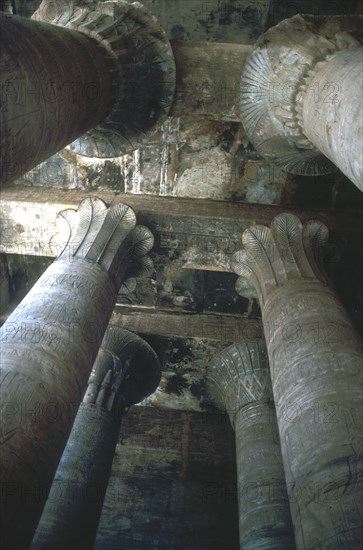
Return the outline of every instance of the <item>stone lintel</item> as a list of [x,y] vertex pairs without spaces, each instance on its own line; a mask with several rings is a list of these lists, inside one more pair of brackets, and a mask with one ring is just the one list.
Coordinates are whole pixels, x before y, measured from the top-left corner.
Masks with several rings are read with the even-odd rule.
[[[115,205],[121,203],[131,206],[137,214],[138,222],[146,226],[153,232],[155,239],[154,252],[167,256],[172,250],[178,257],[174,261],[184,268],[231,272],[230,264],[230,256],[241,248],[241,233],[252,225],[269,225],[275,216],[283,212],[293,213],[297,211],[276,206],[249,204],[235,202],[152,196],[116,193],[108,190],[99,190],[85,194],[78,190],[63,191],[48,189],[46,193],[27,187],[16,186],[2,191],[0,203],[0,227],[2,238],[0,248],[2,253],[55,257],[56,249],[49,246],[50,239],[57,233],[56,221],[57,215],[61,210],[77,207],[84,197],[99,197],[108,205]],[[341,234],[345,236],[360,235],[363,227],[359,219],[343,214],[335,214],[318,211],[299,211],[298,216],[302,222],[312,219],[316,219],[326,224],[332,234]]]

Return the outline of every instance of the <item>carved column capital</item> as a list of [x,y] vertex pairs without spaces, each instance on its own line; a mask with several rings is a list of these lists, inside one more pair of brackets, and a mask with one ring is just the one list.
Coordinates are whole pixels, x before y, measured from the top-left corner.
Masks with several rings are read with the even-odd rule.
[[90,263],[99,265],[102,270],[107,272],[113,281],[117,290],[126,279],[148,275],[153,270],[153,263],[150,257],[145,255],[153,248],[154,238],[150,230],[144,226],[137,224],[135,212],[128,205],[120,204],[107,208],[104,202],[97,198],[88,198],[81,202],[78,210],[68,209],[60,212],[57,219],[60,232],[52,238],[50,246],[60,251],[57,260],[65,263],[77,261],[77,270],[83,261],[85,267],[89,267]]
[[120,407],[123,409],[141,401],[154,392],[160,381],[161,369],[157,355],[147,342],[135,334],[119,327],[110,325],[105,334],[90,376],[87,389],[83,401],[83,405],[93,404],[111,413],[117,413]]
[[284,213],[274,217],[270,227],[262,225],[256,225],[245,230],[242,236],[243,248],[232,256],[231,267],[240,277],[236,285],[237,291],[251,293],[254,288],[262,305],[273,291],[290,282],[302,280],[319,281],[328,284],[328,279],[323,264],[324,254],[326,250],[329,235],[328,228],[321,222],[312,220],[304,224],[293,214]]
[[[360,48],[362,43],[361,20],[360,16],[318,16],[299,14],[271,28],[260,37],[253,52],[245,64],[241,80],[241,95],[240,106],[243,125],[250,140],[262,156],[274,162],[287,171],[295,174],[308,175],[328,174],[335,170],[333,162],[340,167],[338,159],[324,156],[321,148],[309,138],[304,128],[302,113],[305,96],[314,75],[320,72],[322,67],[336,52]],[[321,78],[313,91],[315,105],[322,100],[326,103],[344,102],[346,97],[337,98],[340,83]],[[310,110],[314,109],[314,104],[309,104]]]
[[[86,393],[80,406],[66,446],[56,472],[47,501],[31,546],[31,550],[49,548],[60,550],[67,548],[92,548],[95,538],[119,433],[122,415],[127,407],[142,400],[156,390],[160,381],[161,369],[158,357],[150,345],[137,335],[116,326],[109,325],[104,337],[90,376]],[[89,499],[88,487],[94,487],[96,498]],[[74,491],[65,491],[64,487],[72,487]]]
[[[48,268],[0,329],[1,353],[1,395],[3,404],[15,412],[2,417],[0,428],[3,434],[1,478],[19,488],[3,502],[4,508],[4,546],[27,547],[40,514],[47,487],[52,479],[71,428],[73,420],[84,393],[89,375],[114,307],[120,285],[130,277],[145,274],[152,266],[152,260],[145,255],[153,246],[153,236],[146,227],[136,225],[136,216],[132,209],[123,204],[107,207],[100,199],[85,199],[77,210],[68,209],[60,213],[59,219],[63,224],[63,230],[51,244],[59,246],[60,256]],[[22,499],[23,491],[36,491],[42,491],[42,497],[35,501]],[[99,393],[107,399],[111,397],[106,387],[108,382],[107,376]],[[50,422],[47,412],[50,408],[57,411],[54,421]],[[37,413],[25,414],[29,410]],[[22,528],[17,528],[20,520]]]
[[234,344],[223,351],[214,358],[208,369],[207,380],[208,394],[217,407],[228,413],[233,427],[235,428],[237,415],[239,411],[249,404],[273,401],[266,346],[263,340],[241,344]]
[[70,144],[69,148],[79,154],[90,157],[106,158],[119,156],[139,147],[159,126],[168,114],[173,101],[176,78],[174,56],[167,36],[155,17],[139,2],[127,2],[122,0],[101,2],[92,2],[81,0],[69,3],[44,0],[32,17],[32,19],[80,32],[95,40],[110,59],[116,60],[118,73],[116,80],[115,93],[116,98],[111,111],[106,119]]
[[[234,344],[223,351],[214,358],[207,371],[207,387],[210,398],[217,406],[228,413],[235,432],[239,519],[240,549],[257,548],[294,548],[294,540],[276,419],[269,368],[266,345],[264,340],[240,344]],[[257,498],[250,497],[258,494]]]

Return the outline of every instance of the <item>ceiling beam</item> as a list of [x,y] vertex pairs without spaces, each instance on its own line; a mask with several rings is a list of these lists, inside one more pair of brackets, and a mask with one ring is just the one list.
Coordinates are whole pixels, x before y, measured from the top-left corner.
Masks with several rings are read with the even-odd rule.
[[66,191],[48,188],[44,191],[40,188],[13,186],[3,191],[0,196],[0,229],[1,239],[0,252],[14,254],[46,256],[51,257],[56,255],[56,249],[49,246],[50,239],[57,233],[56,221],[57,213],[66,208],[76,209],[83,199],[96,196],[104,200],[107,205],[122,203],[128,204],[136,211],[139,223],[148,226],[155,236],[154,252],[177,264],[181,268],[189,268],[216,271],[230,271],[229,262],[230,255],[241,247],[241,235],[246,228],[254,224],[269,224],[276,215],[282,212],[293,212],[303,221],[317,219],[325,223],[333,234],[353,235],[362,234],[362,224],[359,218],[350,215],[308,210],[296,210],[277,206],[241,203],[237,202],[127,194],[100,189],[90,192],[75,189]]
[[136,311],[117,305],[114,309],[110,323],[143,335],[153,335],[163,337],[192,338],[228,342],[242,342],[253,341],[262,337],[262,322],[258,319],[249,319],[239,315],[214,314],[174,313],[169,313],[161,311],[144,309],[140,311]]

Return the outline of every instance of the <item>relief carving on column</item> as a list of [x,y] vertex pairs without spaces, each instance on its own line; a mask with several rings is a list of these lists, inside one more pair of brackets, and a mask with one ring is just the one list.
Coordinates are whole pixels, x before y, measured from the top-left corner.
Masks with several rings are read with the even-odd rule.
[[227,411],[235,433],[239,519],[240,549],[251,550],[257,548],[295,548],[294,539],[280,446],[272,389],[266,345],[264,339],[251,342],[232,345],[216,356],[208,367],[207,376],[207,385],[209,397],[215,405],[223,411]]
[[312,220],[302,225],[298,217],[289,213],[284,213],[275,217],[270,226],[255,225],[244,231],[242,238],[243,249],[233,255],[231,261],[231,267],[240,277],[236,284],[237,288],[244,289],[252,295],[254,288],[262,306],[271,292],[288,282],[302,280],[318,280],[326,284],[330,283],[323,264],[324,252],[327,248],[328,238],[328,229],[322,222]]
[[55,2],[44,0],[31,19],[57,25],[83,33],[98,42],[100,46],[107,51],[110,57],[117,60],[118,74],[118,86],[115,90],[116,100],[108,117],[99,125],[89,131],[69,145],[70,149],[77,153],[88,157],[111,158],[125,154],[139,147],[159,126],[167,116],[173,101],[176,80],[174,56],[166,34],[153,15],[141,3],[121,1],[89,2],[80,0],[75,3]]
[[[155,391],[160,381],[161,369],[158,357],[149,344],[137,335],[113,325],[109,325],[104,337],[90,376],[87,389],[79,409],[66,446],[56,472],[51,489],[31,546],[32,550],[43,548],[51,548],[55,550],[67,548],[93,548],[96,533],[110,474],[122,417],[128,407],[142,400]],[[94,498],[89,499],[89,487],[93,488]]]
[[257,403],[267,401],[273,401],[266,346],[263,340],[232,345],[216,356],[208,367],[207,380],[208,394],[215,405],[222,410],[227,412],[234,428],[236,424],[236,417],[240,409],[252,402]]
[[[52,243],[53,247],[58,246],[59,256],[43,274],[1,328],[1,375],[0,380],[1,398],[5,413],[1,418],[2,450],[0,473],[5,492],[8,485],[17,488],[4,497],[4,522],[8,527],[3,537],[12,541],[17,532],[16,544],[20,547],[30,540],[32,530],[39,517],[48,486],[52,479],[87,384],[87,380],[112,313],[119,288],[128,278],[144,275],[152,269],[152,260],[146,256],[153,246],[153,235],[146,227],[137,225],[135,211],[123,204],[108,207],[99,199],[85,199],[76,210],[68,209],[60,213],[59,219],[63,224],[63,230]],[[22,531],[16,528],[19,517],[28,519],[22,523]],[[25,499],[25,492],[35,497]]]
[[236,288],[255,287],[260,301],[265,335],[267,346],[282,454],[295,532],[297,549],[343,547],[360,548],[362,539],[361,524],[358,518],[358,502],[362,503],[362,488],[359,478],[361,466],[362,343],[340,301],[330,287],[323,265],[328,236],[327,227],[316,220],[303,224],[293,214],[281,214],[273,220],[270,227],[254,226],[244,231],[242,239],[244,248],[232,257],[232,268],[242,279]]
[[[310,80],[316,69],[336,52],[360,47],[362,43],[361,20],[360,16],[319,16],[299,14],[271,28],[260,37],[253,52],[245,64],[241,80],[241,95],[240,106],[243,125],[250,140],[261,155],[277,164],[287,171],[295,174],[306,175],[328,174],[336,170],[335,165],[319,151],[304,134],[301,122],[301,111],[305,92]],[[326,96],[326,101],[334,101],[334,96],[339,90],[339,83],[331,82],[317,87],[314,93]]]
[[[154,237],[148,228],[137,224],[135,212],[128,206],[123,204],[118,204],[108,208],[103,201],[97,198],[88,198],[81,202],[78,210],[68,209],[60,212],[57,221],[60,226],[60,232],[52,238],[50,246],[59,251],[58,261],[84,260],[97,264],[111,276],[117,288],[128,279],[149,275],[153,268],[153,262],[147,254],[152,248],[154,243]],[[63,236],[68,233],[66,240]]]

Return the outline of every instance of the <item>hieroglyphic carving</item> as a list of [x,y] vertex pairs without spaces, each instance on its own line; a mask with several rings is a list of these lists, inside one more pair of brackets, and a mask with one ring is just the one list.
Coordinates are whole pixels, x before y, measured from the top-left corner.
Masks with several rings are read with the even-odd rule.
[[252,402],[268,402],[273,400],[268,364],[267,352],[264,341],[259,341],[230,346],[217,356],[209,366],[207,380],[210,397],[221,409],[228,412],[232,424],[235,428],[236,418],[239,411],[248,404]]
[[[245,231],[242,238],[244,249],[233,256],[232,267],[249,284],[254,286],[259,296],[270,364],[282,452],[298,549],[330,545],[360,547],[361,533],[355,510],[357,502],[362,502],[360,485],[358,481],[362,450],[360,417],[362,394],[362,345],[344,309],[329,286],[323,267],[324,250],[328,239],[327,228],[315,220],[302,225],[298,219],[290,214],[283,214],[274,219],[270,227],[256,226]],[[340,503],[344,503],[344,515],[339,511]]]
[[[56,261],[49,267],[1,328],[1,364],[2,368],[1,401],[6,406],[21,411],[24,407],[45,410],[49,402],[63,409],[64,403],[72,404],[70,415],[60,415],[53,424],[42,414],[35,422],[31,415],[22,415],[21,422],[14,425],[14,418],[6,414],[2,417],[1,432],[10,435],[2,448],[1,476],[4,481],[14,483],[31,492],[36,487],[42,487],[42,494],[46,494],[46,487],[51,480],[71,427],[74,416],[83,394],[88,376],[112,312],[120,285],[129,277],[145,274],[152,268],[152,260],[144,255],[153,247],[153,236],[147,228],[136,225],[136,217],[132,209],[122,204],[109,208],[99,199],[85,199],[77,210],[61,211],[59,218],[63,223],[63,250]],[[16,533],[18,548],[28,542],[41,512],[42,500],[36,502],[18,501],[17,495],[9,495],[3,504],[8,528],[1,531],[5,541]],[[28,517],[21,531],[15,527],[20,517]],[[29,357],[24,361],[26,352]]]
[[[263,34],[257,42],[254,50],[245,64],[241,80],[241,115],[247,135],[256,148],[265,158],[273,161],[289,172],[306,175],[327,174],[335,170],[333,162],[351,177],[341,166],[344,155],[339,154],[340,145],[330,149],[333,154],[326,158],[327,151],[321,152],[319,140],[312,140],[308,137],[302,112],[308,89],[313,99],[308,102],[308,109],[312,112],[319,109],[318,104],[322,102],[331,106],[330,115],[332,120],[337,114],[337,103],[345,104],[348,99],[347,90],[343,90],[340,81],[323,78],[322,65],[330,61],[336,52],[360,48],[362,43],[361,20],[358,16],[343,16],[327,17],[300,14],[283,21]],[[332,125],[325,111],[324,123],[314,125],[323,135],[325,123],[329,130],[330,139]],[[352,92],[351,96],[353,103],[358,96],[356,92]],[[343,119],[340,129],[345,131],[344,125]],[[311,77],[315,75],[316,79],[312,84]],[[340,116],[344,119],[346,111]],[[345,143],[347,153],[349,145]]]
[[186,267],[201,269],[202,267],[219,269],[225,271],[229,271],[229,260],[231,256],[240,246],[239,233],[248,227],[248,223],[237,220],[220,220],[212,218],[198,218],[187,216],[167,216],[152,212],[148,218],[148,224],[156,236],[155,250],[164,255],[168,250],[175,252],[177,261]]
[[[93,546],[116,445],[121,419],[126,407],[143,399],[154,392],[160,381],[161,369],[159,361],[153,349],[142,339],[129,331],[110,325],[106,332],[90,376],[87,389],[79,409],[66,447],[54,478],[50,493],[31,546],[32,549],[48,547],[61,550],[67,547],[74,548],[89,548]],[[87,498],[87,491],[92,487],[95,498]],[[68,487],[73,487],[72,493],[64,489]]]
[[[254,223],[269,225],[274,217],[282,211],[281,207],[245,203],[234,201],[199,200],[176,197],[154,197],[150,195],[121,195],[116,192],[100,188],[96,193],[108,204],[116,204],[124,202],[132,207],[137,213],[139,222],[148,227],[155,236],[155,248],[159,250],[160,234],[165,235],[167,239],[174,240],[173,235],[186,234],[191,235],[190,229],[204,241],[215,236],[222,247],[223,240],[228,239],[234,246],[228,245],[227,251],[235,251],[241,249],[240,234]],[[82,191],[71,189],[66,194],[48,187],[46,197],[31,187],[17,187],[10,187],[2,192],[2,200],[0,204],[0,231],[2,236],[0,248],[3,253],[46,256],[53,257],[58,255],[63,248],[62,242],[59,246],[48,244],[56,228],[55,222],[57,213],[64,208],[75,207],[83,200]],[[335,214],[319,211],[299,210],[298,215],[303,222],[314,217],[327,225],[334,234],[349,236],[353,234],[360,235],[362,231],[360,220],[348,214]],[[160,248],[161,254],[170,250],[166,244]],[[21,225],[21,232],[17,231]]]
[[207,385],[210,397],[217,406],[228,413],[236,435],[236,453],[238,485],[240,548],[252,548],[264,545],[269,548],[294,548],[294,539],[281,453],[265,342],[261,340],[230,346],[214,358],[208,369],[207,378]]

